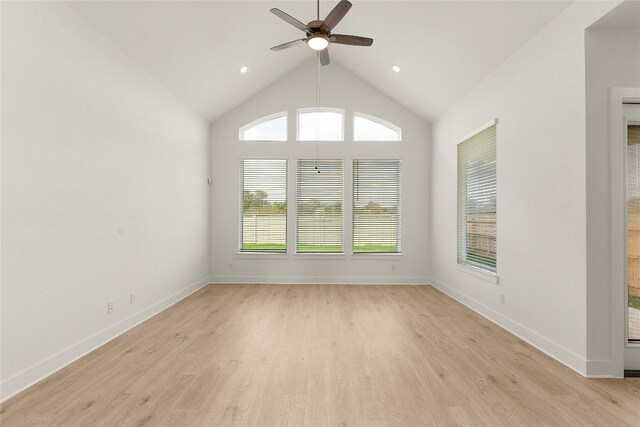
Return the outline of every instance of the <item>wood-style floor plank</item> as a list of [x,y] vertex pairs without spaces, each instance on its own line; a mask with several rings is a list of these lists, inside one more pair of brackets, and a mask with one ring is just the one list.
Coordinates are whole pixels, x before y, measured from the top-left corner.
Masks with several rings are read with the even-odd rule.
[[37,425],[48,426],[86,425],[209,426],[488,426],[640,426],[640,379],[586,379],[430,286],[252,285],[210,285],[2,404],[0,408],[1,426]]

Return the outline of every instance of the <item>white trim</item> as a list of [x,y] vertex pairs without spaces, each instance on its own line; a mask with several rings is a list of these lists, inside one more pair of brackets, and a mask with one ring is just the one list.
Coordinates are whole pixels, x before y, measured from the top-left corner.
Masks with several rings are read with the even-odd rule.
[[339,253],[335,252],[298,252],[292,254],[293,258],[312,259],[335,260],[342,260],[347,259],[347,255],[343,252]]
[[[332,142],[345,142],[345,119],[346,113],[344,109],[331,107],[305,107],[303,108],[296,108],[296,131],[295,140],[302,143],[311,142],[331,143]],[[340,114],[341,118],[341,135],[339,140],[323,140],[317,139],[317,133],[316,135],[316,139],[306,140],[301,140],[299,133],[300,130],[299,125],[300,121],[299,116],[302,113],[322,113],[325,112],[329,112],[336,113]]]
[[498,124],[498,118],[496,118],[472,132],[456,143],[456,146],[462,143],[483,131],[491,127]]
[[[350,191],[350,211],[351,209],[350,222],[351,234],[349,243],[351,248],[350,255],[360,257],[364,255],[376,255],[380,256],[391,255],[403,255],[402,246],[404,234],[404,228],[402,227],[403,211],[403,181],[402,172],[404,167],[403,160],[397,157],[393,158],[385,158],[381,156],[379,157],[366,158],[358,157],[356,158],[352,157],[350,164],[351,172],[350,176],[351,180]],[[397,162],[397,183],[396,187],[398,195],[397,215],[398,219],[396,230],[397,247],[398,251],[389,253],[379,252],[354,252],[355,230],[355,185],[355,170],[354,165],[356,161],[380,161],[378,160],[386,161],[387,160]]]
[[[355,160],[397,160],[403,162],[405,157],[401,155],[388,154],[376,155],[358,155],[354,154],[349,158],[352,160],[351,164]],[[390,142],[388,141],[370,141],[373,142]],[[361,142],[363,141],[358,141]]]
[[382,261],[382,260],[397,261],[395,260],[402,261],[404,258],[404,254],[400,252],[390,252],[386,253],[382,252],[359,252],[350,254],[349,258],[352,260],[371,260]]
[[289,254],[284,252],[269,252],[266,251],[262,252],[236,252],[236,259],[263,259],[265,260],[270,259],[272,260],[279,259],[281,260],[289,258]]
[[289,251],[287,244],[289,236],[288,235],[289,227],[288,220],[289,198],[288,190],[289,180],[289,157],[268,157],[260,156],[252,157],[240,156],[238,162],[238,173],[237,210],[236,214],[238,222],[236,232],[237,230],[237,241],[236,255],[250,254],[255,255],[263,253],[258,251],[250,252],[242,252],[243,222],[244,176],[244,160],[261,160],[272,161],[283,160],[285,163],[285,203],[286,207],[285,216],[285,252],[269,252],[265,251],[264,253],[270,255],[287,255]]
[[4,380],[1,384],[1,401],[4,401],[37,383],[75,361],[98,348],[136,326],[204,287],[209,283],[209,276],[194,283],[158,302],[124,319],[69,347]]
[[582,376],[586,376],[586,359],[559,344],[552,341],[532,330],[516,322],[473,299],[455,290],[436,279],[431,280],[432,285],[450,297],[456,300],[492,322],[530,344],[547,355],[555,359]]
[[430,280],[428,277],[394,276],[272,276],[268,277],[264,276],[215,276],[210,279],[212,284],[294,284],[305,285],[314,284],[329,285],[336,284],[359,285],[428,285]]
[[456,263],[456,268],[457,270],[473,276],[479,278],[483,279],[492,283],[499,284],[499,275],[495,273],[481,269],[481,268],[471,266],[458,263]]
[[587,360],[586,375],[587,378],[617,378],[613,375],[610,373],[613,371],[612,364],[611,360]]
[[625,301],[626,291],[626,184],[626,150],[622,143],[625,137],[623,125],[624,121],[623,106],[624,101],[631,101],[640,99],[640,88],[611,88],[609,99],[609,142],[610,164],[609,170],[610,188],[610,252],[609,256],[610,272],[610,280],[609,289],[610,295],[609,344],[610,356],[609,375],[622,378],[624,371],[624,355],[626,338],[627,334]]
[[[356,111],[353,112],[352,123],[353,129],[352,140],[355,142],[402,142],[402,130],[400,127],[393,124],[378,117]],[[355,137],[355,122],[356,116],[373,122],[384,126],[398,133],[398,139],[392,140],[357,140]]]
[[[240,127],[239,130],[239,141],[246,142],[244,141],[263,142],[284,142],[288,141],[288,111],[282,111],[280,112],[274,113],[260,118],[253,121]],[[244,139],[244,133],[245,131],[262,123],[279,118],[281,117],[285,117],[285,135],[284,139],[257,140],[252,139],[248,140]]]
[[[487,279],[487,277],[476,274],[479,273],[485,273],[490,275],[491,273],[479,267],[472,266],[469,264],[463,264],[458,261],[462,258],[467,261],[467,255],[465,251],[464,255],[460,253],[460,240],[462,235],[464,243],[461,247],[466,247],[467,239],[467,233],[461,233],[461,221],[463,215],[466,222],[466,209],[464,214],[461,213],[460,203],[461,193],[460,188],[461,184],[460,175],[460,149],[459,145],[465,142],[493,126],[497,126],[498,122],[497,117],[467,136],[463,139],[456,143],[456,233],[456,257],[458,266],[469,268],[469,270],[458,268],[460,270],[480,278]],[[496,130],[495,147],[496,163],[496,228],[497,226],[497,196],[498,192],[497,181],[497,128]],[[495,275],[495,283],[498,283],[497,264],[496,271],[492,273]],[[496,229],[496,257],[498,252],[497,227]]]
[[[272,156],[258,155],[239,155],[236,159],[240,162],[243,160],[287,160],[287,163],[291,157],[285,155],[281,156],[275,156],[277,157]],[[265,141],[268,142],[275,142],[273,141]],[[247,141],[250,142],[252,141]]]
[[[345,239],[346,217],[345,207],[346,193],[345,179],[347,175],[345,169],[346,161],[342,158],[314,158],[300,157],[295,159],[294,191],[295,197],[293,206],[294,224],[294,245],[290,253],[295,257],[300,257],[319,256],[325,259],[329,256],[340,257],[346,257]],[[299,163],[301,161],[315,161],[338,161],[342,162],[342,212],[342,221],[341,240],[342,252],[297,252],[298,244],[298,205]],[[289,208],[289,204],[287,199],[287,211]]]

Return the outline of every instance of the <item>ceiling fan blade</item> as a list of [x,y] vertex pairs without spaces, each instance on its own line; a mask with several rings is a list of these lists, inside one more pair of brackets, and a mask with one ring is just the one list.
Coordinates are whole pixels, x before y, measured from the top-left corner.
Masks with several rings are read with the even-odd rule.
[[328,51],[328,48],[322,49],[324,50],[319,51],[320,62],[322,66],[325,66],[330,64],[330,59]]
[[349,35],[335,34],[330,36],[330,41],[334,43],[340,44],[360,46],[371,46],[373,43],[373,39],[371,38]]
[[292,41],[279,45],[270,48],[271,51],[278,51],[293,47],[302,44],[306,41],[306,37],[302,39]]
[[352,4],[347,0],[341,0],[327,16],[323,22],[330,30],[334,28],[343,18],[352,6]]
[[277,8],[273,8],[269,11],[288,23],[301,30],[307,32],[311,32],[310,28],[305,24],[294,18],[281,10]]

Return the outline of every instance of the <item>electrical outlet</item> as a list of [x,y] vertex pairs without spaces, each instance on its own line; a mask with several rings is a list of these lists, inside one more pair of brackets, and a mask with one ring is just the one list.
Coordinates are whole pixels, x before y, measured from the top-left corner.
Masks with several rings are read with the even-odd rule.
[[501,304],[505,304],[505,294],[500,294],[500,300]]
[[131,292],[130,295],[130,304],[134,304],[135,302],[135,293]]
[[107,304],[108,314],[111,314],[113,312],[114,308],[113,302],[108,302]]
[[393,264],[391,266],[391,271],[396,271],[396,266],[397,265]]
[[228,264],[228,269],[231,270],[233,270],[233,264],[231,263]]

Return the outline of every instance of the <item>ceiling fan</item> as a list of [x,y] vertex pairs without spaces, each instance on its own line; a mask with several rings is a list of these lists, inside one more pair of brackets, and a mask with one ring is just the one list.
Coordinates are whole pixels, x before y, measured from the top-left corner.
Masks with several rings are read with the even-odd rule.
[[343,18],[353,5],[347,0],[341,0],[327,16],[324,20],[320,20],[319,15],[319,0],[317,0],[317,19],[305,24],[277,8],[271,8],[271,13],[304,32],[306,37],[279,45],[271,48],[272,51],[278,51],[306,43],[310,47],[314,50],[319,52],[320,61],[321,65],[328,65],[330,61],[329,55],[327,47],[331,43],[359,46],[371,46],[373,42],[373,38],[330,33],[333,29]]

